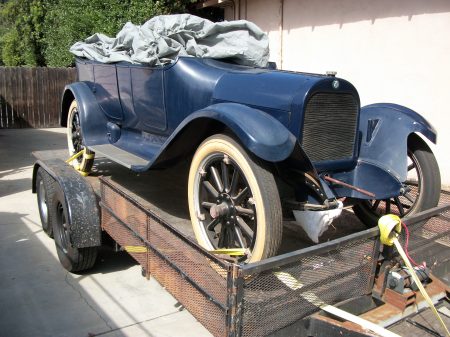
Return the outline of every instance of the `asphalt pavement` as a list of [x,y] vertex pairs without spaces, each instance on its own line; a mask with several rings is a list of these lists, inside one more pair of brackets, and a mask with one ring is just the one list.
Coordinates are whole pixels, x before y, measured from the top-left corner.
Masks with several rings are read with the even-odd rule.
[[60,150],[66,147],[65,129],[0,129],[0,337],[55,337],[85,337],[102,336],[109,337],[134,336],[169,337],[211,336],[207,330],[188,312],[155,280],[142,277],[140,267],[126,252],[116,253],[108,248],[102,248],[97,265],[88,272],[81,274],[70,274],[59,265],[53,240],[47,236],[41,227],[35,195],[31,191],[33,158],[30,152],[40,150]]

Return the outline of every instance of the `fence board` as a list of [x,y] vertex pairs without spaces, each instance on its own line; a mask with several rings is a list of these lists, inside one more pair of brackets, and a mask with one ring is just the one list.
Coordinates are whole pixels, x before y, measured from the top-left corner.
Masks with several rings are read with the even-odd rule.
[[20,128],[33,127],[37,128],[48,127],[55,127],[59,126],[59,118],[62,90],[66,84],[76,81],[76,70],[73,68],[56,68],[36,67],[32,68],[14,67],[0,67],[0,128]]

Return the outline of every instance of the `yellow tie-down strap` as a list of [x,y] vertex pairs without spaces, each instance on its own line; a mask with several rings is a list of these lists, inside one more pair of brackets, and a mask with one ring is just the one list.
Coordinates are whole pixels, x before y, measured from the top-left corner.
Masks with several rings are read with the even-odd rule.
[[143,246],[123,246],[123,249],[129,253],[146,253],[147,251],[147,247]]
[[[69,164],[70,163],[81,156],[86,159],[94,159],[95,155],[96,154],[90,154],[86,153],[86,149],[84,147],[84,149],[75,154],[65,161],[65,162]],[[79,172],[82,176],[86,176],[90,173],[85,171],[80,170],[79,165],[73,167],[77,170],[75,171]]]
[[247,254],[247,249],[243,248],[221,248],[219,249],[211,250],[210,253],[215,254],[223,255],[236,256],[243,256]]
[[397,215],[389,214],[384,216],[379,219],[378,224],[380,231],[380,241],[385,245],[390,246],[395,245],[396,248],[408,269],[414,281],[417,285],[421,293],[432,311],[442,326],[447,336],[450,337],[450,333],[444,322],[438,312],[431,299],[427,293],[421,282],[417,276],[415,270],[411,264],[408,258],[399,241],[398,242],[398,237],[401,232],[401,220]]

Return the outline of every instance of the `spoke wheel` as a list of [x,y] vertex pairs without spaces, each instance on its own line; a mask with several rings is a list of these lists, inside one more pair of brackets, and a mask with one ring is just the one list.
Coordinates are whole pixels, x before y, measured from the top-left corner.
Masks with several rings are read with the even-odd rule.
[[248,155],[236,141],[226,135],[216,135],[205,140],[199,147],[192,161],[189,177],[189,205],[191,218],[195,234],[199,243],[208,250],[220,248],[243,248],[248,250],[247,262],[257,261],[275,254],[281,241],[282,225],[281,207],[277,189],[273,175]]
[[408,149],[407,153],[408,157],[407,178],[403,185],[400,195],[386,200],[370,200],[362,201],[354,207],[355,214],[366,224],[370,226],[376,226],[380,216],[387,214],[395,214],[401,217],[412,215],[421,211],[437,206],[440,195],[440,175],[438,166],[434,155],[424,141],[414,134],[408,141]]
[[68,143],[69,155],[72,156],[77,153],[86,148],[85,152],[85,155],[78,157],[70,163],[77,169],[83,172],[89,172],[92,168],[94,160],[93,156],[94,152],[91,151],[85,147],[82,133],[82,129],[78,107],[77,103],[74,99],[69,108],[67,123],[67,139]]

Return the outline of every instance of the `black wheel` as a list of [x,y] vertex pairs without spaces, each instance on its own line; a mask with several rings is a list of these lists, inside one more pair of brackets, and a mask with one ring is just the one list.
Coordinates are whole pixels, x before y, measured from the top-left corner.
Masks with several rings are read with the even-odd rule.
[[440,188],[441,182],[439,168],[436,160],[431,150],[428,146],[421,138],[416,135],[411,135],[408,140],[408,174],[407,179],[403,184],[402,194],[397,197],[385,200],[374,200],[364,201],[354,206],[354,212],[362,222],[369,226],[376,226],[380,216],[391,213],[402,217],[414,214],[427,209],[437,206],[440,196]]
[[189,175],[188,192],[190,215],[196,237],[200,245],[209,250],[220,248],[246,248],[249,253],[245,262],[253,262],[275,255],[281,242],[282,232],[282,215],[280,199],[274,177],[262,164],[259,160],[253,158],[234,140],[230,137],[225,135],[215,135],[205,140],[198,148],[191,163]]
[[54,184],[56,183],[52,177],[42,168],[38,168],[36,175],[36,187],[38,208],[41,221],[42,227],[44,231],[49,237],[53,237],[53,228],[52,224],[48,206],[54,194]]
[[94,161],[94,157],[95,153],[86,148],[83,140],[82,131],[79,112],[77,103],[74,99],[69,108],[67,123],[67,139],[68,143],[69,155],[72,156],[77,153],[84,149],[85,149],[85,153],[70,163],[78,170],[84,172],[89,172],[92,168]]
[[49,208],[50,215],[52,218],[54,238],[59,260],[65,269],[71,272],[77,272],[89,269],[94,265],[97,255],[97,247],[77,248],[72,245],[70,227],[68,208],[61,188],[58,184],[55,188],[55,193]]

